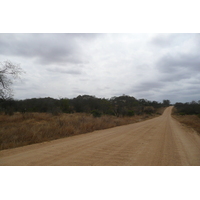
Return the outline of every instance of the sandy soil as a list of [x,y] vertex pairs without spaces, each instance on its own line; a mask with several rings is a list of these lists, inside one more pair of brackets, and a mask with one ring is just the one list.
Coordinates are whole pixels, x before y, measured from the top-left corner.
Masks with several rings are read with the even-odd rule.
[[23,166],[47,166],[51,165],[56,166],[118,166],[165,166],[200,165],[200,137],[191,129],[185,127],[171,117],[171,113],[172,107],[168,107],[164,112],[162,116],[142,122],[137,123],[94,132],[56,140],[17,148],[0,151],[0,165],[7,166],[9,165],[14,166],[22,165]]

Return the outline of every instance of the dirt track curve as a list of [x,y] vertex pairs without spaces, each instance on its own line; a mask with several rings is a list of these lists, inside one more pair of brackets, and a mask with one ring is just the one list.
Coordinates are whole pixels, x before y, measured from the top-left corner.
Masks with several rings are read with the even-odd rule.
[[200,165],[200,137],[193,131],[181,125],[181,124],[171,117],[171,113],[172,107],[168,107],[164,112],[162,116],[142,122],[137,123],[94,132],[75,136],[43,143],[26,146],[13,149],[0,151],[0,164],[5,166],[10,165],[14,166],[21,165],[25,166],[28,165],[39,166],[44,165],[63,166],[90,166],[94,165],[99,166],[127,166],[131,165],[144,166],[163,166]]

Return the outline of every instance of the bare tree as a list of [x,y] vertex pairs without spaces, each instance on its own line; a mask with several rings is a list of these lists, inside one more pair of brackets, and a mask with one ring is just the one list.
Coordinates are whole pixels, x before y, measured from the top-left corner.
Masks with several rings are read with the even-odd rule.
[[13,79],[19,78],[22,73],[24,73],[24,72],[18,64],[13,64],[13,63],[9,61],[4,61],[6,62],[0,63],[0,99],[7,100],[7,99],[11,99],[13,95],[12,87],[11,87],[13,83]]

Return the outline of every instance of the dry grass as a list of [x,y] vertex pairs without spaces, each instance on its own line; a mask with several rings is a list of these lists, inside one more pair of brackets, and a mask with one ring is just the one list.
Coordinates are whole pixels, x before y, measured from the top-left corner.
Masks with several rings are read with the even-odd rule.
[[156,109],[156,114],[161,115],[162,115],[164,111],[166,108],[167,107],[161,107]]
[[179,115],[174,113],[173,116],[176,119],[181,123],[182,123],[188,126],[189,127],[193,128],[200,136],[200,118],[196,115]]
[[89,132],[96,130],[104,129],[113,127],[132,123],[144,120],[151,118],[156,116],[151,116],[145,115],[141,116],[127,117],[119,118],[112,116],[103,116],[99,118],[95,118],[89,114],[62,114],[58,116],[54,116],[50,114],[44,113],[26,113],[24,114],[16,113],[12,116],[0,115],[0,150],[22,146],[61,138]]

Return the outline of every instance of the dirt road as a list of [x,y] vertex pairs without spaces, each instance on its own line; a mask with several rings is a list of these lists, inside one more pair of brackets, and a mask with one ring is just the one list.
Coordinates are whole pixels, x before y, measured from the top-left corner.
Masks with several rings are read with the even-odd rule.
[[192,130],[183,126],[171,117],[171,113],[172,107],[168,107],[164,112],[162,116],[142,122],[89,133],[43,143],[26,146],[13,149],[0,151],[0,164],[5,166],[10,165],[14,166],[21,165],[37,165],[70,166],[90,166],[94,165],[99,166],[130,166],[128,165],[135,166],[163,166],[200,165],[200,137]]

